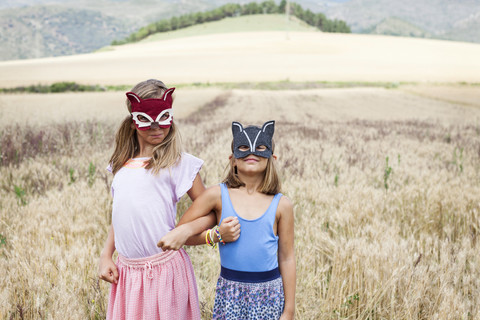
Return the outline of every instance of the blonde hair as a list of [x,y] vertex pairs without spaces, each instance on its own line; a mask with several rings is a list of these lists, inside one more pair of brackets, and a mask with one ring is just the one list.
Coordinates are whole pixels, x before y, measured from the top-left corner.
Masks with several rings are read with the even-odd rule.
[[[267,165],[263,176],[262,181],[257,190],[262,193],[270,195],[274,195],[281,192],[281,182],[278,174],[276,165],[275,160],[272,155],[267,161]],[[233,155],[230,159],[228,171],[226,176],[223,181],[228,188],[238,188],[246,185],[240,179],[236,171],[236,167],[234,163],[235,159]],[[274,141],[272,139],[272,152],[274,151],[275,145]],[[233,141],[232,143],[232,153],[233,153]]]
[[[135,156],[139,150],[139,144],[136,132],[136,128],[133,124],[130,114],[122,122],[115,136],[115,148],[110,160],[113,174],[119,171],[127,161]],[[146,169],[152,169],[154,174],[158,174],[161,169],[171,167],[180,159],[182,151],[181,142],[181,137],[178,129],[173,120],[169,132],[163,141],[153,149],[153,157],[147,162]],[[135,93],[142,99],[153,98],[161,98],[164,92],[168,89],[162,81],[150,79],[139,83],[130,90]],[[133,112],[130,102],[127,98],[126,103],[129,113]]]

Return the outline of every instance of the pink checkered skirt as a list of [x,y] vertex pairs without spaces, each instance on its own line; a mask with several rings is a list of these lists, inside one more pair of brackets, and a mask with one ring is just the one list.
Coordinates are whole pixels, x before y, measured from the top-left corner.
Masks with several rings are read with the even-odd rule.
[[200,320],[200,314],[197,287],[191,260],[183,248],[177,251],[167,251],[150,257],[139,259],[128,259],[119,255],[117,265],[119,276],[118,283],[111,286],[107,315],[107,319],[117,320],[121,319],[130,320],[170,320],[174,319],[189,320]]

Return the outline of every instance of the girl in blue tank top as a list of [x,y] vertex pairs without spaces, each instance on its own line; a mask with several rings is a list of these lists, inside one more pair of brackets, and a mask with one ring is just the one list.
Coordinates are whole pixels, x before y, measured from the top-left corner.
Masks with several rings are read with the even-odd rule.
[[[280,193],[280,182],[275,165],[276,157],[273,153],[274,146],[273,141],[274,121],[267,121],[262,127],[250,126],[245,128],[238,122],[232,122],[233,141],[230,162],[230,169],[223,183],[209,188],[195,200],[179,222],[179,226],[162,238],[158,245],[165,250],[171,249],[177,250],[184,244],[193,244],[206,243],[214,247],[219,243],[221,266],[220,276],[217,283],[213,319],[235,320],[242,319],[293,319],[295,311],[295,296],[296,270],[294,248],[294,222],[293,207],[291,201]],[[191,227],[193,220],[208,215],[212,211],[216,212],[218,225],[195,237]],[[222,234],[228,235],[228,239],[222,239]]]

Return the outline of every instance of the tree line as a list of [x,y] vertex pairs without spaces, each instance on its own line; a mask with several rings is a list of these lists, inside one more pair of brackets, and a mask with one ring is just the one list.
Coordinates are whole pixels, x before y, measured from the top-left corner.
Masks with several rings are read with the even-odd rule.
[[[172,31],[207,22],[217,21],[229,17],[233,17],[258,14],[280,14],[285,13],[287,4],[286,0],[282,0],[278,6],[273,0],[268,0],[260,3],[252,2],[243,5],[237,4],[227,4],[215,9],[209,11],[187,14],[157,21],[146,26],[131,34],[125,40],[115,40],[110,44],[118,45],[135,42],[139,41],[155,33]],[[289,3],[289,14],[294,16],[310,25],[315,27],[325,32],[351,33],[350,27],[342,20],[333,20],[327,19],[323,13],[314,13],[308,9],[303,9],[298,3]]]

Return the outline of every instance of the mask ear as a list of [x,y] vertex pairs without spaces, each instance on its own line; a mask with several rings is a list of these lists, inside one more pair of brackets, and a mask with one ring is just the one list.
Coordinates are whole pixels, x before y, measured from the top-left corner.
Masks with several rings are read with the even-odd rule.
[[273,119],[272,121],[268,121],[264,123],[262,127],[262,131],[271,137],[273,137],[274,132],[274,128],[275,122]]
[[167,89],[164,93],[161,99],[165,101],[168,101],[171,105],[172,103],[173,98],[172,97],[174,90],[175,92],[175,88],[169,88],[171,89]]
[[132,108],[132,110],[134,105],[138,105],[141,101],[141,98],[136,94],[132,92],[127,92],[126,95],[129,101],[131,102]]
[[242,124],[241,124],[238,122],[232,122],[232,133],[234,137],[237,133],[239,133],[243,132],[244,128],[243,128]]

